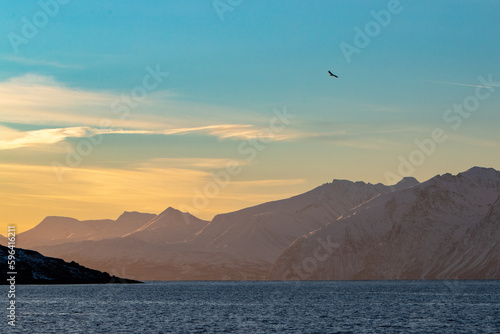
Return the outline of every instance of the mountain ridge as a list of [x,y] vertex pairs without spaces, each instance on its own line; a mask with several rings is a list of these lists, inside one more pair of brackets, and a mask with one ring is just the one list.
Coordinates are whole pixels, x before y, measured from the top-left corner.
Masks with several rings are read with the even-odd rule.
[[[426,232],[430,235],[419,239],[425,245],[438,237],[448,240],[459,248],[469,229],[477,235],[481,234],[478,228],[472,229],[479,220],[484,218],[500,188],[500,172],[490,168],[473,167],[456,175],[442,174],[420,183],[413,177],[406,177],[392,186],[336,179],[302,194],[218,215],[210,221],[204,221],[188,213],[169,207],[158,215],[134,213],[144,219],[143,224],[126,234],[110,234],[109,238],[94,237],[84,240],[71,239],[66,243],[39,245],[36,249],[53,256],[70,260],[75,259],[87,266],[142,280],[239,279],[261,280],[266,278],[283,279],[283,271],[299,265],[308,258],[314,259],[314,247],[321,247],[334,253],[337,246],[343,251],[354,255],[332,261],[345,261],[345,264],[333,279],[347,275],[353,279],[377,276],[375,268],[362,264],[367,261],[377,263],[378,259],[367,255],[372,249],[382,258],[394,261],[391,256],[417,252],[419,248],[410,240],[397,243],[396,231],[417,234]],[[403,274],[388,267],[383,270],[399,277],[427,277],[416,273],[423,270],[421,265],[413,261]],[[465,219],[453,214],[447,215],[449,210],[463,213],[476,220],[465,223],[448,223],[441,226],[438,217],[442,216],[458,222]],[[318,274],[310,279],[325,279],[329,269],[318,264]],[[443,271],[427,268],[437,278],[447,277]],[[418,219],[427,223],[420,225],[407,219]],[[331,234],[320,236],[321,230],[330,229]],[[438,251],[445,255],[450,251],[443,246]],[[493,243],[486,236],[482,236],[482,242]],[[295,278],[301,279],[310,277],[305,274],[300,277],[294,273]],[[124,212],[121,217],[131,217],[132,213]],[[496,222],[484,221],[485,228]],[[480,261],[477,253],[471,261]],[[470,237],[468,243],[480,242]],[[424,255],[419,261],[429,261]],[[358,222],[363,216],[366,223]],[[310,241],[319,236],[315,244]],[[356,249],[364,251],[353,254]],[[299,263],[291,261],[294,256]],[[446,199],[454,193],[452,200]],[[485,258],[490,265],[494,263]],[[425,216],[432,207],[432,212]],[[289,261],[282,261],[289,256]]]
[[[462,271],[450,269],[444,270],[444,263],[438,263],[448,260],[450,248],[459,249],[459,245],[466,240],[467,231],[476,229],[500,194],[500,172],[475,168],[454,176],[450,174],[438,175],[418,185],[400,191],[379,196],[347,212],[338,220],[307,236],[300,238],[281,254],[268,275],[269,279],[309,279],[318,280],[380,279],[442,279],[465,278],[500,278],[500,270],[495,269],[486,276],[463,275]],[[313,256],[313,251],[319,244],[318,240],[329,239],[337,245],[326,259],[316,260]],[[463,252],[476,253],[472,258],[477,258],[481,252],[477,245],[470,244],[471,250],[462,249]],[[493,260],[485,259],[491,263],[498,263]],[[298,268],[293,272],[289,268]],[[305,268],[303,263],[310,263]],[[500,221],[495,221],[498,227]]]

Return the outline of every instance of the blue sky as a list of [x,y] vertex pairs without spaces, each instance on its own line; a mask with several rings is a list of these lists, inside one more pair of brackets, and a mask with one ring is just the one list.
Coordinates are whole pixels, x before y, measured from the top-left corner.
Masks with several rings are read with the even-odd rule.
[[[442,128],[448,137],[410,173],[422,181],[439,173],[462,171],[474,165],[500,168],[498,127],[500,94],[498,24],[499,1],[323,1],[219,1],[233,9],[219,16],[212,1],[72,1],[61,6],[16,53],[11,42],[13,34],[23,37],[24,17],[32,24],[42,9],[38,2],[5,1],[0,12],[0,159],[3,204],[7,217],[27,226],[50,214],[64,214],[82,218],[111,217],[124,210],[159,211],[170,205],[192,207],[193,192],[210,182],[210,174],[223,170],[227,160],[239,161],[244,168],[196,214],[208,219],[214,214],[296,194],[337,178],[388,183],[387,171],[399,177],[400,156],[407,159],[418,148],[414,141],[428,139],[435,128]],[[397,13],[348,63],[340,47],[343,42],[354,45],[355,27],[362,29],[375,20],[370,12],[387,10],[388,6],[397,6]],[[291,122],[250,161],[237,148],[245,142],[255,140],[279,110],[295,115]],[[448,109],[465,101],[481,85],[478,76],[494,79],[483,91],[492,93],[455,129],[442,118]],[[123,107],[123,96],[130,95],[149,73],[146,67],[170,73],[125,115],[113,112],[111,105],[115,100]],[[97,137],[104,139],[74,166],[69,166],[62,181],[51,172],[54,161],[64,165],[68,154],[82,147],[80,142]],[[134,180],[145,182],[143,200],[123,195],[136,187]],[[20,202],[28,203],[33,213],[17,218]],[[68,189],[78,189],[81,197],[68,199]],[[104,205],[103,200],[119,191],[119,198]],[[339,75],[339,80],[327,76],[328,69]],[[112,122],[104,131],[101,122],[104,118]],[[176,174],[189,175],[185,181]],[[125,185],[117,190],[115,182]]]

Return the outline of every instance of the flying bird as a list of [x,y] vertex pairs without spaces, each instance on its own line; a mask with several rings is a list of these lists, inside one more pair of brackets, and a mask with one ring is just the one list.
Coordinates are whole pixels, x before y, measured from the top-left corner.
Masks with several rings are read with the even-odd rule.
[[329,76],[332,76],[336,78],[338,78],[338,76],[334,74],[330,71],[327,72],[331,75]]

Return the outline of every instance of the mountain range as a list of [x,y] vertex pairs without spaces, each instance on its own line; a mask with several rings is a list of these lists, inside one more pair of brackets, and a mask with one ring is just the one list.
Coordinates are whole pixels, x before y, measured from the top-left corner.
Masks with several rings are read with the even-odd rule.
[[303,194],[215,216],[210,222],[170,207],[158,215],[138,212],[125,212],[115,220],[80,221],[65,217],[47,217],[33,229],[17,235],[18,246],[37,250],[48,256],[58,257],[117,275],[142,280],[235,280],[292,279],[403,279],[440,278],[500,278],[499,259],[499,219],[500,172],[493,169],[475,167],[463,173],[439,175],[421,184],[410,176],[391,186],[335,179]]
[[277,259],[269,275],[270,279],[333,280],[376,279],[500,279],[500,172],[493,169],[473,168],[455,176],[450,174],[440,175],[418,185],[392,193],[382,194],[343,214],[337,221],[298,239]]

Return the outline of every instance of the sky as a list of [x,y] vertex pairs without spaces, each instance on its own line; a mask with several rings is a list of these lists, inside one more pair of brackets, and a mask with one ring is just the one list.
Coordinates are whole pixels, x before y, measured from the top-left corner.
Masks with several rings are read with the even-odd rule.
[[[387,1],[152,0],[145,2],[117,0],[44,0],[27,2],[4,1],[0,15],[0,226],[6,234],[7,225],[16,225],[19,233],[33,227],[50,214],[81,219],[117,218],[123,211],[159,213],[170,206],[208,220],[217,214],[299,194],[336,179],[392,184],[409,175],[424,181],[438,174],[462,172],[473,166],[500,168],[500,115],[500,45],[498,41],[500,2],[491,0]],[[339,79],[327,74],[330,69]]]

